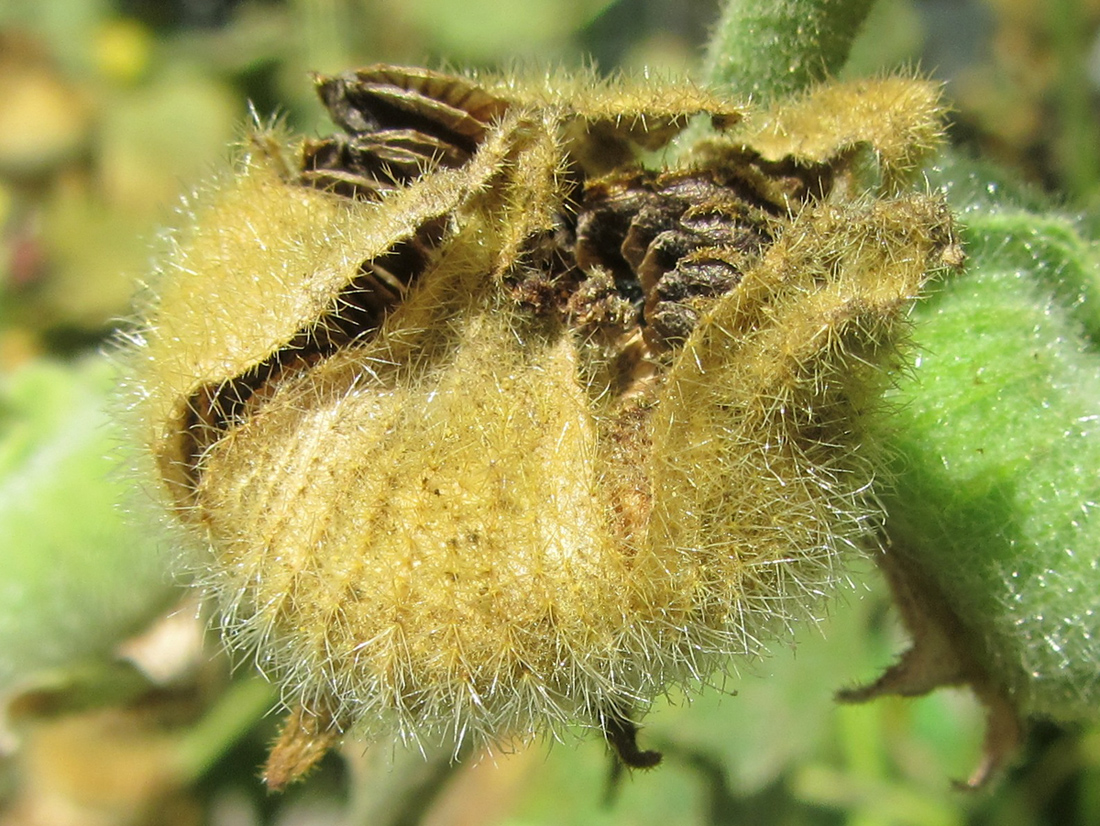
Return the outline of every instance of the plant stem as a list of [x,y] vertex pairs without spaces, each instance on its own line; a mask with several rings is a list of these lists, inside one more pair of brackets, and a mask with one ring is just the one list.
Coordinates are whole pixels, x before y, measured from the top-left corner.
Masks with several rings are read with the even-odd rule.
[[852,43],[874,0],[727,0],[719,22],[710,40],[705,68],[705,78],[714,85],[728,88],[764,103],[801,90],[839,71],[847,59]]

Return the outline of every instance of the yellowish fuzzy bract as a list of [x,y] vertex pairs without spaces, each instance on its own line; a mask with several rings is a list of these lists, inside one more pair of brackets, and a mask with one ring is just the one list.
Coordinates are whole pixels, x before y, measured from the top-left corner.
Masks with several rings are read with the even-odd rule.
[[[133,362],[143,440],[157,466],[167,507],[207,553],[201,578],[231,647],[248,652],[280,686],[291,716],[267,770],[273,787],[299,776],[340,732],[448,743],[521,741],[577,723],[599,726],[627,763],[651,766],[657,755],[637,750],[631,717],[672,686],[704,679],[813,612],[841,574],[839,556],[872,536],[880,518],[872,492],[876,462],[864,425],[877,411],[911,302],[932,270],[953,258],[951,219],[937,199],[898,191],[898,183],[935,141],[939,112],[930,86],[908,78],[829,88],[722,134],[742,116],[741,108],[691,86],[469,78],[384,66],[317,81],[322,97],[345,134],[292,147],[259,133],[233,175],[200,196],[166,256],[142,315]],[[671,170],[648,171],[631,158],[667,143],[695,113],[709,114],[720,132]],[[871,145],[889,191],[864,192],[849,152],[854,141]],[[776,153],[747,141],[766,132],[791,148]],[[877,113],[874,126],[852,121],[847,111]]]

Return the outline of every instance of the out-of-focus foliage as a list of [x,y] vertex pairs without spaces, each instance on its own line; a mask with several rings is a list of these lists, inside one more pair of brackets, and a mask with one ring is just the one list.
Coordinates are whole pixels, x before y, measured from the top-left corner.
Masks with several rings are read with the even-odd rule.
[[[89,357],[71,368],[47,359],[34,359],[1,379],[0,408],[5,436],[0,444],[0,567],[5,573],[0,585],[0,687],[44,669],[75,667],[104,658],[112,641],[141,630],[139,623],[165,605],[169,590],[164,553],[137,524],[128,520],[118,505],[132,499],[127,481],[118,473],[116,453],[120,436],[102,409],[102,400],[117,379],[111,363]],[[124,571],[130,587],[118,588],[117,577]]]
[[[253,775],[271,731],[262,716],[272,700],[264,683],[230,681],[218,652],[197,648],[202,621],[189,606],[141,644],[118,650],[119,637],[152,622],[167,600],[156,537],[138,536],[120,520],[107,419],[106,367],[89,361],[115,330],[180,195],[221,166],[252,105],[261,121],[280,116],[305,133],[326,128],[307,74],[378,61],[476,66],[520,61],[576,64],[593,54],[601,68],[688,70],[699,64],[706,31],[717,17],[717,3],[644,0],[538,0],[518,6],[501,0],[254,0],[9,0],[0,7],[0,454],[5,474],[0,516],[13,526],[0,539],[0,682],[8,681],[7,721],[0,733],[0,821],[16,824],[381,823],[417,812],[426,823],[547,823],[1020,824],[1100,823],[1100,732],[1039,729],[1020,768],[987,795],[953,793],[946,779],[965,775],[977,757],[982,713],[961,694],[838,708],[829,700],[835,688],[872,677],[903,644],[873,574],[791,653],[783,650],[692,702],[655,709],[642,736],[667,752],[664,767],[608,785],[608,758],[597,741],[482,759],[450,772],[445,761],[405,755],[350,744],[303,787],[275,800],[264,798]],[[1100,169],[1097,117],[1099,5],[1091,0],[880,1],[855,45],[846,74],[916,63],[948,83],[956,139],[1085,210],[1097,197]],[[1054,219],[1045,239],[1083,245],[1078,227],[1100,222],[1086,213],[1078,223]],[[1046,198],[1025,195],[1028,208],[1045,209]],[[42,475],[52,461],[60,477]]]

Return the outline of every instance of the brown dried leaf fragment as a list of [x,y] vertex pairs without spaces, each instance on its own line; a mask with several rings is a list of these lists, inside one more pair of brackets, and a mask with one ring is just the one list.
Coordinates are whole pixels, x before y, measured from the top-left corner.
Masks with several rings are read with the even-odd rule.
[[283,727],[277,740],[272,746],[262,774],[265,785],[272,791],[281,791],[289,784],[304,778],[328,752],[338,744],[343,735],[337,727],[332,715],[326,710],[308,710],[303,704],[299,704],[285,717]]
[[662,753],[652,750],[641,750],[637,743],[638,726],[626,716],[615,712],[598,714],[605,739],[623,766],[634,769],[650,769],[656,767],[662,760]]
[[873,683],[837,692],[837,700],[846,703],[863,703],[885,695],[922,696],[942,687],[968,686],[986,710],[986,726],[982,760],[967,780],[958,785],[977,790],[1001,771],[1015,756],[1022,742],[1024,727],[1013,699],[985,668],[988,657],[977,649],[978,640],[961,622],[951,604],[919,568],[908,561],[900,548],[878,554],[876,561],[885,575],[904,623],[912,639],[910,648]]

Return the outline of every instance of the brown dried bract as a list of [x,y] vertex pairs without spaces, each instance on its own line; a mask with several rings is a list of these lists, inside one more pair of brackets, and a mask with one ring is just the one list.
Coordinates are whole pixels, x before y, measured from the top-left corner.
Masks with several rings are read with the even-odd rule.
[[837,692],[837,700],[847,703],[862,703],[887,695],[922,696],[942,687],[968,686],[987,712],[982,761],[961,786],[972,790],[980,788],[1001,771],[1016,754],[1023,739],[1024,727],[1012,696],[994,679],[982,664],[988,661],[987,655],[976,649],[975,636],[966,629],[949,602],[900,548],[878,555],[877,561],[886,578],[913,643],[896,664],[888,669],[873,683]]
[[280,791],[290,783],[303,778],[339,741],[342,735],[328,710],[307,710],[304,705],[298,705],[285,719],[279,738],[272,746],[262,774],[266,786],[273,791]]

